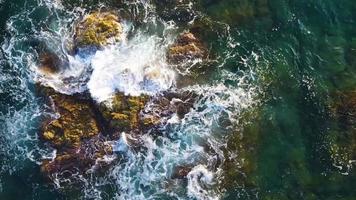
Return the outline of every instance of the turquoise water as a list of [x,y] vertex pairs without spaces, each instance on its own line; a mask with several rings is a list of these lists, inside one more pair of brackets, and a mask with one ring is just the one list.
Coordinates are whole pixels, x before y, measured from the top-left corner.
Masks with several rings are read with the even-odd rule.
[[[0,53],[0,165],[0,199],[210,199],[356,199],[356,177],[355,173],[356,143],[355,96],[349,96],[356,91],[356,2],[351,0],[289,0],[260,0],[184,1],[84,1],[28,1],[0,1],[0,39],[2,46]],[[167,179],[167,172],[159,168],[147,168],[148,156],[132,154],[127,159],[131,165],[115,163],[106,172],[90,175],[81,180],[69,180],[73,184],[64,183],[59,186],[41,176],[39,164],[43,156],[52,153],[37,137],[41,118],[49,114],[46,106],[36,94],[35,77],[31,67],[36,60],[36,51],[44,44],[50,49],[56,51],[81,13],[86,13],[99,8],[119,10],[122,15],[127,17],[136,28],[148,36],[166,37],[166,32],[178,33],[189,28],[195,29],[209,48],[212,61],[192,68],[193,77],[182,81],[188,83],[193,82],[190,89],[204,96],[195,110],[189,115],[184,123],[165,130],[166,134],[176,139],[172,142],[163,137],[155,140],[157,147],[151,148],[157,162],[168,168],[182,163],[177,157],[184,155],[192,156],[192,165],[204,164],[211,167],[210,172],[214,174],[214,184],[202,188],[204,195],[189,195],[189,191],[198,183],[185,180],[178,182]],[[343,115],[334,111],[344,95],[345,99],[340,106],[345,106],[347,114]],[[212,125],[201,122],[200,118],[212,120]],[[199,152],[206,142],[210,149]],[[148,136],[146,146],[152,139]],[[194,19],[197,26],[191,24]],[[183,145],[175,149],[176,144]],[[175,27],[170,29],[169,23]],[[160,183],[167,182],[168,186]]]

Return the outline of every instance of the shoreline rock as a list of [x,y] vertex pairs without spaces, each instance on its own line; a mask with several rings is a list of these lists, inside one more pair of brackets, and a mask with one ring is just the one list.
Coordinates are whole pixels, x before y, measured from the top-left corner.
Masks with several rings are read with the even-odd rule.
[[184,32],[178,36],[175,43],[169,47],[168,51],[168,55],[167,58],[170,63],[175,64],[179,64],[195,59],[202,59],[207,58],[208,53],[206,48],[200,40],[196,38],[196,37],[193,33],[189,32]]
[[84,19],[78,23],[75,29],[74,42],[74,49],[82,48],[89,46],[93,46],[97,48],[100,48],[111,43],[117,42],[121,40],[123,29],[120,18],[113,13],[109,12],[94,12],[82,18]]

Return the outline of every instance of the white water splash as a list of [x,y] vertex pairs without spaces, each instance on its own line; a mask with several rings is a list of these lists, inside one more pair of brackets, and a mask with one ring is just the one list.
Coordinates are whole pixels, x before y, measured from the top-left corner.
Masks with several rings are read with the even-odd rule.
[[146,36],[141,33],[137,33],[135,37],[126,43],[108,47],[102,51],[98,51],[93,58],[91,63],[94,71],[93,72],[88,83],[88,87],[92,97],[100,102],[108,99],[113,96],[116,91],[121,91],[128,95],[137,96],[141,94],[147,94],[152,95],[170,88],[175,85],[175,75],[174,71],[168,68],[165,57],[165,51],[164,47],[160,46],[160,38],[153,36]]
[[209,193],[209,188],[213,186],[215,184],[214,179],[214,173],[208,170],[206,166],[202,165],[198,165],[192,169],[187,176],[188,182],[188,187],[187,185],[188,191],[188,196],[192,197],[193,198],[205,200],[216,200],[220,198],[218,196],[214,196],[214,194]]

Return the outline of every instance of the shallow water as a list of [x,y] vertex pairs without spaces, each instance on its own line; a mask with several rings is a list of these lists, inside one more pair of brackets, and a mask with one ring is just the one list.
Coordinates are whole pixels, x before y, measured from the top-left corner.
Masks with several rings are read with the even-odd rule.
[[[354,107],[347,108],[351,115],[340,119],[333,110],[340,96],[356,90],[356,3],[352,0],[325,0],[321,1],[299,0],[288,1],[284,0],[160,1],[133,1],[27,0],[0,0],[0,68],[0,199],[356,199],[356,193],[356,147],[356,124]],[[36,82],[52,87],[59,92],[69,94],[80,92],[87,93],[97,102],[107,101],[116,90],[132,95],[147,94],[154,97],[165,91],[190,91],[200,96],[193,108],[181,121],[174,116],[166,117],[167,124],[161,128],[162,135],[142,134],[140,149],[131,148],[125,138],[131,136],[123,134],[121,140],[112,142],[118,159],[103,171],[52,180],[45,179],[40,171],[40,164],[43,158],[51,158],[55,153],[38,138],[40,120],[54,114],[36,93]],[[81,16],[99,8],[118,11],[126,20],[124,42],[98,51],[83,51],[74,56],[68,50],[74,24]],[[169,67],[164,59],[167,47],[179,33],[190,28],[197,30],[209,49],[209,62],[205,63],[198,60],[176,69]],[[52,77],[47,77],[37,70],[39,52],[44,49],[69,58],[69,68]],[[174,169],[180,166],[193,167],[185,179],[173,179]],[[148,104],[145,109],[154,110],[156,106]]]

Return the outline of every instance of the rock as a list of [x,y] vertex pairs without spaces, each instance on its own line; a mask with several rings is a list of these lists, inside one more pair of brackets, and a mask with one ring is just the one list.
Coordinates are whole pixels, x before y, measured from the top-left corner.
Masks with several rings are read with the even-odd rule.
[[177,40],[176,41],[173,45],[169,47],[168,54],[168,59],[170,63],[177,64],[181,62],[188,61],[194,59],[202,59],[207,57],[207,50],[202,43],[202,42],[197,39],[193,34],[189,32],[185,32],[178,36]]
[[87,139],[99,134],[99,130],[97,122],[93,111],[89,103],[82,100],[76,99],[75,97],[56,93],[49,94],[49,98],[52,102],[55,111],[59,114],[59,118],[53,120],[44,126],[42,134],[41,133],[42,138],[52,145],[53,147],[61,149],[64,148],[75,148],[79,147],[82,140]]
[[88,170],[97,167],[104,166],[105,156],[112,156],[112,149],[111,145],[104,142],[108,139],[100,134],[100,126],[97,114],[92,103],[84,98],[81,98],[76,95],[71,96],[57,93],[52,88],[46,88],[42,86],[38,86],[40,94],[48,98],[51,106],[58,116],[54,119],[46,120],[40,133],[40,138],[56,150],[56,156],[51,160],[43,160],[41,167],[41,171],[45,176],[50,177],[55,174],[59,176],[69,176],[72,174],[82,174]]
[[150,102],[141,113],[141,126],[145,129],[150,129],[158,125],[163,125],[167,123],[175,114],[178,116],[178,120],[183,119],[187,113],[191,110],[198,96],[191,92],[187,91],[181,93],[171,92],[167,92],[163,94],[152,99]]
[[126,96],[122,93],[117,93],[110,102],[104,102],[100,104],[99,108],[102,113],[104,118],[108,121],[110,128],[114,129],[117,132],[124,132],[122,131],[129,132],[139,128],[139,120],[140,122],[139,116],[140,112],[144,107],[147,101],[148,101],[148,97],[144,95],[138,96]]
[[118,16],[112,13],[108,12],[95,12],[88,15],[76,26],[74,39],[75,49],[80,48],[88,46],[92,46],[100,48],[101,47],[120,40],[123,32],[123,29]]
[[106,166],[110,163],[111,159],[105,159],[105,156],[113,156],[113,151],[111,145],[105,143],[105,139],[96,136],[88,140],[82,142],[79,148],[64,151],[60,151],[56,156],[54,160],[44,160],[41,166],[41,172],[49,177],[54,174],[58,174],[61,176],[67,176],[67,172],[69,177],[70,175],[78,173],[82,174],[88,170]]
[[57,55],[53,53],[45,52],[46,53],[41,53],[39,56],[39,67],[38,65],[39,70],[45,74],[53,74],[59,72],[61,68],[63,68],[65,64]]
[[189,173],[193,168],[194,167],[188,166],[178,166],[174,169],[174,173],[172,174],[172,178],[175,179],[182,179],[186,178]]

